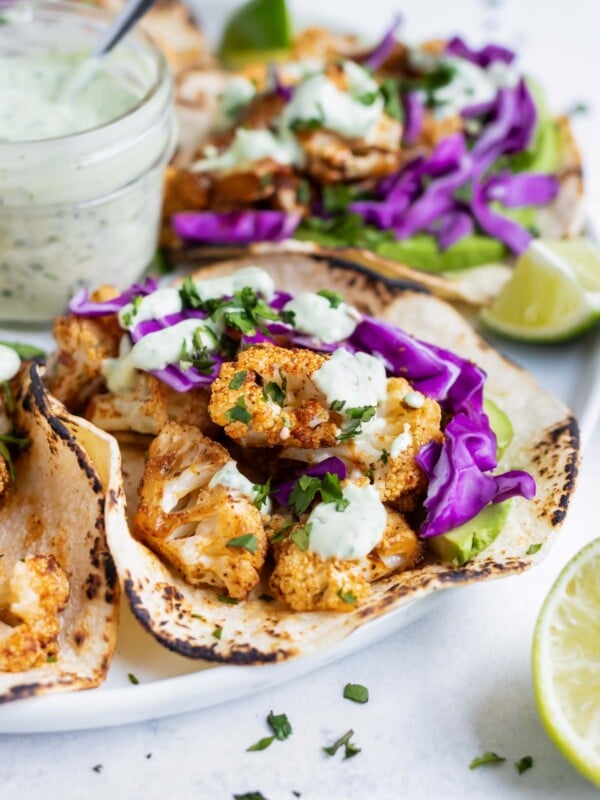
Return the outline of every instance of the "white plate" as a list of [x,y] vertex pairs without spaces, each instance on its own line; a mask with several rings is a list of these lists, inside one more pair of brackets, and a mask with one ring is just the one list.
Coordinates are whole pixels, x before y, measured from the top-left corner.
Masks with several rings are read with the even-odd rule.
[[[127,608],[123,609],[116,653],[106,683],[97,689],[81,692],[58,694],[0,705],[0,733],[42,732],[91,728],[129,723],[203,708],[268,688],[314,670],[363,648],[398,631],[421,616],[444,597],[441,593],[436,593],[369,623],[338,644],[317,655],[302,657],[280,664],[251,667],[209,665],[188,659],[165,650],[140,627]],[[574,343],[540,347],[496,341],[492,342],[509,357],[528,369],[545,388],[559,396],[576,414],[580,422],[583,445],[588,440],[600,412],[600,331],[595,330]],[[26,340],[50,350],[51,339],[48,333],[0,328],[0,339]],[[134,686],[128,678],[130,672],[138,678],[139,684]]]

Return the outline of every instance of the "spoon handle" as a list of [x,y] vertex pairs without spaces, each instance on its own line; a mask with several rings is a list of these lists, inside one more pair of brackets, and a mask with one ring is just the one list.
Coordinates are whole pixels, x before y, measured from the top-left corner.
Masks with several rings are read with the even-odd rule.
[[92,58],[98,58],[109,52],[127,33],[155,2],[155,0],[128,0],[126,5],[110,27],[103,39],[102,38],[92,53]]

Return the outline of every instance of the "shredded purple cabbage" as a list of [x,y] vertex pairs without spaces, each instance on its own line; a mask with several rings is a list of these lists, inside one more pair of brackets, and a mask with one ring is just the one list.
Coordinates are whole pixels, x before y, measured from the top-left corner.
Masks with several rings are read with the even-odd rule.
[[290,495],[298,479],[305,475],[313,477],[323,477],[328,473],[337,475],[340,481],[345,479],[347,475],[347,469],[345,463],[339,458],[334,456],[326,459],[302,471],[292,480],[286,481],[279,485],[273,495],[282,506],[288,505]]
[[486,202],[484,188],[481,184],[474,183],[472,199],[470,205],[471,210],[481,229],[491,236],[501,241],[511,249],[513,253],[519,254],[525,251],[534,236],[520,224],[492,210]]
[[402,22],[402,16],[398,14],[380,42],[362,61],[363,66],[371,70],[376,71],[381,67],[392,52],[396,43],[396,33]]
[[287,86],[282,83],[279,71],[275,64],[270,64],[269,68],[274,94],[283,99],[286,103],[292,100],[294,93],[294,86]]
[[544,205],[553,201],[556,197],[560,187],[558,179],[555,175],[531,173],[519,173],[515,174],[507,172],[490,177],[484,185],[483,191],[486,202],[498,201],[508,208],[520,207],[531,205]]
[[263,241],[281,241],[290,237],[301,222],[301,214],[270,210],[247,210],[245,211],[221,213],[213,212],[185,212],[174,214],[172,218],[174,231],[186,241],[219,244],[239,245]]
[[404,119],[403,140],[403,145],[410,146],[415,144],[421,132],[424,119],[424,107],[418,92],[413,91],[405,94],[403,98]]
[[137,296],[145,296],[157,290],[158,284],[154,278],[147,277],[142,284],[135,283],[128,289],[113,299],[99,302],[90,301],[88,289],[83,288],[73,296],[69,303],[68,308],[70,312],[78,316],[95,317],[116,313],[121,309],[128,304]]
[[442,251],[450,247],[463,238],[472,234],[474,230],[474,225],[472,217],[465,211],[454,209],[440,216],[430,231],[436,236],[439,247]]
[[500,45],[493,44],[489,44],[479,50],[470,48],[460,37],[454,37],[446,44],[446,53],[469,61],[483,68],[487,67],[494,62],[502,62],[510,65],[516,58],[516,54],[509,49]]

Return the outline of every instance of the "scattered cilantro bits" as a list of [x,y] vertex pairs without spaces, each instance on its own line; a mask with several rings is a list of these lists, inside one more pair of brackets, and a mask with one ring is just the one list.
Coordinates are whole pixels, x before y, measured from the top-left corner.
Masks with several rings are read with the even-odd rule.
[[266,483],[262,484],[254,484],[253,489],[255,494],[254,499],[254,504],[256,508],[260,509],[268,500],[271,489],[271,478],[269,478]]
[[103,769],[103,765],[101,764],[97,764],[92,767],[92,771],[94,771],[95,773],[99,773],[102,772]]
[[7,347],[15,351],[22,360],[27,360],[46,359],[46,352],[40,348],[30,344],[18,342],[12,342],[1,340],[0,345]]
[[365,406],[363,407],[347,408],[344,412],[347,417],[347,420],[342,427],[342,431],[338,438],[338,442],[344,442],[357,436],[362,433],[362,423],[370,421],[376,414],[376,406]]
[[330,290],[324,289],[317,292],[317,295],[321,296],[328,300],[331,308],[336,309],[342,304],[343,300],[342,296],[338,292]]
[[268,800],[261,792],[257,791],[248,792],[243,794],[234,794],[233,796],[234,800]]
[[251,413],[247,409],[244,396],[240,396],[237,400],[234,406],[226,411],[225,415],[228,422],[240,422],[247,424],[251,421],[252,417]]
[[274,381],[270,381],[263,387],[263,399],[266,401],[270,400],[277,405],[282,407],[284,405],[286,398],[286,394],[281,386]]
[[295,481],[287,503],[292,507],[295,515],[299,516],[305,512],[319,493],[322,503],[335,503],[337,511],[344,511],[350,503],[344,498],[338,474],[328,472],[322,477],[303,475]]
[[356,605],[357,598],[356,597],[352,590],[344,591],[343,587],[338,590],[337,595],[343,602],[353,606]]
[[239,600],[235,598],[233,598],[228,595],[218,593],[217,595],[217,599],[221,602],[225,604],[235,605],[238,604]]
[[256,551],[258,546],[258,542],[254,534],[245,534],[238,537],[235,537],[227,541],[226,546],[229,547],[244,549],[253,555]]
[[543,544],[544,543],[533,543],[535,544],[531,544],[526,552],[527,555],[532,555],[537,553],[542,548]]
[[217,626],[212,632],[212,635],[215,639],[220,640],[222,636],[223,629],[221,626]]
[[364,704],[368,702],[369,698],[369,689],[363,685],[349,683],[344,687],[343,694],[344,698],[360,704]]
[[137,677],[132,673],[128,673],[128,678],[131,684],[135,685],[139,685],[139,681]]
[[245,371],[240,371],[235,373],[229,384],[229,388],[235,390],[241,388],[245,381],[247,375],[247,371],[243,370]]
[[312,524],[307,522],[305,525],[297,528],[291,533],[290,538],[303,553],[308,549],[310,535]]
[[292,733],[292,727],[285,713],[283,714],[275,715],[272,710],[267,717],[267,722],[273,731],[274,735],[279,741],[283,741],[289,737]]
[[519,761],[515,762],[515,767],[518,773],[521,774],[533,767],[534,762],[532,756],[527,755],[522,757]]
[[505,762],[507,759],[493,752],[487,751],[482,755],[474,758],[468,768],[472,770],[479,767],[492,764],[497,764]]
[[252,752],[261,751],[267,749],[271,745],[275,738],[275,736],[271,736],[265,737],[260,739],[245,750],[248,752]]
[[322,750],[330,756],[335,756],[338,750],[342,747],[344,747],[344,760],[345,760],[354,756],[361,752],[361,749],[350,741],[354,734],[354,730],[350,729],[330,746],[323,746]]

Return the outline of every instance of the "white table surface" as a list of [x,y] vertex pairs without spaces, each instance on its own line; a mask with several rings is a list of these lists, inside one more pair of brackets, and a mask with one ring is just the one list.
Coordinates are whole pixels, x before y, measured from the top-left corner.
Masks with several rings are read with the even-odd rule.
[[[535,711],[530,674],[530,650],[535,619],[546,592],[568,557],[600,532],[596,498],[600,484],[600,430],[587,449],[577,493],[559,542],[543,565],[524,575],[447,594],[430,615],[389,639],[343,661],[282,687],[208,710],[132,726],[69,734],[0,736],[1,797],[16,800],[35,798],[71,800],[105,798],[227,800],[235,794],[259,789],[268,800],[293,799],[293,789],[309,800],[403,797],[407,800],[469,798],[596,798],[598,793],[566,763],[545,735]],[[407,34],[415,38],[458,31],[475,41],[495,38],[520,48],[525,66],[544,81],[558,110],[580,100],[598,106],[600,2],[589,0],[403,0]],[[315,0],[294,4],[303,15],[316,11],[367,32],[382,28],[396,7],[392,0],[329,0],[326,7]],[[600,203],[600,154],[593,149],[600,139],[599,106],[575,123],[587,164],[591,215]],[[244,748],[269,733],[264,719],[270,710],[287,713],[294,729],[293,737],[262,752],[247,753]],[[320,748],[352,727],[362,752],[350,761],[327,757]],[[347,681],[363,683],[370,688],[371,702],[361,706],[342,699],[342,688]],[[494,750],[508,758],[505,765],[468,771],[470,759],[486,750]],[[512,763],[525,755],[533,755],[534,768],[519,777]]]

